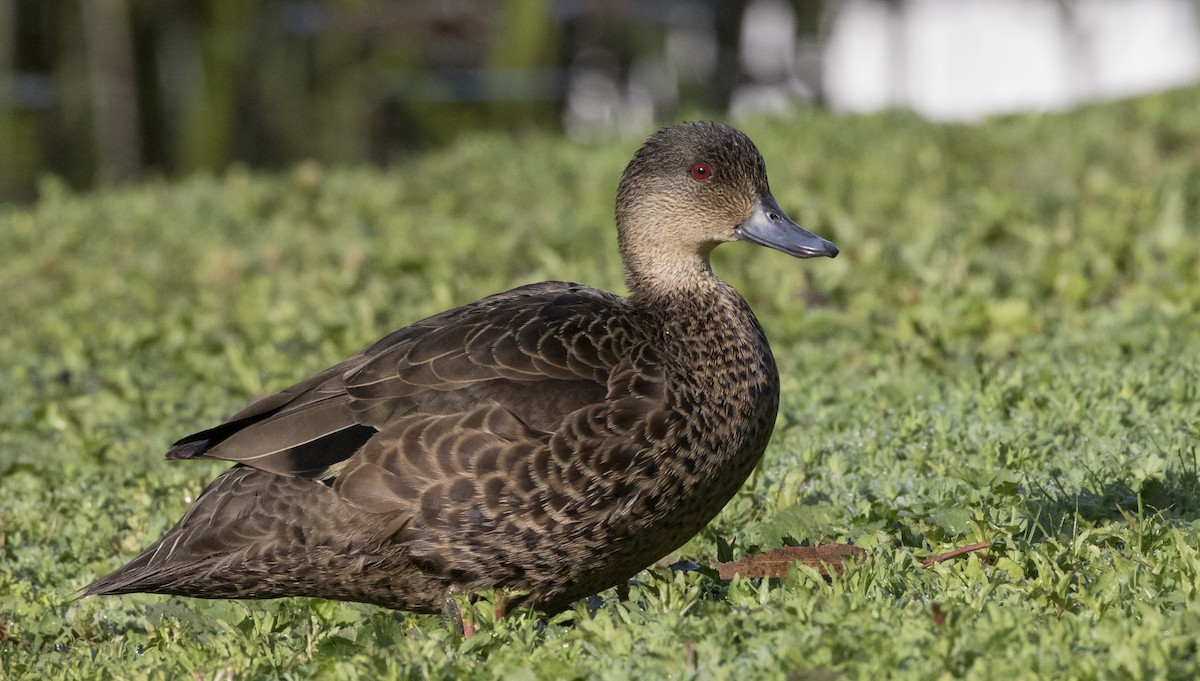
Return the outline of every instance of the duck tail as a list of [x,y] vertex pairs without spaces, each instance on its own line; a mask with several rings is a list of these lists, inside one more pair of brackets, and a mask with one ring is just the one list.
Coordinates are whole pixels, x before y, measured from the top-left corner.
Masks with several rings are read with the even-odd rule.
[[75,593],[73,598],[78,599],[95,595],[113,595],[135,593],[156,593],[172,581],[166,578],[167,571],[153,566],[153,560],[163,547],[165,541],[169,539],[174,540],[172,533],[168,533],[127,564],[95,580]]
[[225,557],[245,548],[251,537],[238,529],[246,524],[240,521],[251,509],[273,476],[241,465],[229,469],[210,483],[179,521],[160,538],[125,565],[97,579],[76,593],[76,599],[94,595],[110,595],[134,593],[155,593],[188,595],[179,588],[198,576],[208,573]]

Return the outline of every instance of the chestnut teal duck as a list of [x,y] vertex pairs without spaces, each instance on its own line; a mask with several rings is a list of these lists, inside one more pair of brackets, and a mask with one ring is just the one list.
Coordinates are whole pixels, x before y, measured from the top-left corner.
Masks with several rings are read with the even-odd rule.
[[835,245],[802,229],[779,208],[769,189],[764,161],[748,136],[723,124],[694,122],[669,126],[649,138],[626,167],[617,192],[616,223],[630,296],[624,297],[576,283],[547,282],[518,287],[400,328],[346,361],[249,405],[220,425],[180,439],[167,454],[168,459],[219,459],[236,464],[212,481],[172,529],[129,563],[85,587],[84,595],[144,592],[206,598],[324,597],[418,612],[439,612],[451,597],[491,587],[513,595],[511,602],[551,612],[626,580],[691,539],[730,501],[760,459],[772,433],[779,401],[779,375],[766,338],[747,301],[711,271],[709,253],[722,242],[749,241],[801,258],[838,255]]

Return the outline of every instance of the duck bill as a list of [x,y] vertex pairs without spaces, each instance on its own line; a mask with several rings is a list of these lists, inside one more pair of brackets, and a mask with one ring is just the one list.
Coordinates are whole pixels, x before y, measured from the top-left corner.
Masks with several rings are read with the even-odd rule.
[[809,232],[793,221],[780,209],[775,199],[769,195],[760,198],[751,217],[735,228],[734,232],[737,239],[768,247],[788,254],[798,258],[809,258],[823,256],[835,258],[840,250],[832,243]]

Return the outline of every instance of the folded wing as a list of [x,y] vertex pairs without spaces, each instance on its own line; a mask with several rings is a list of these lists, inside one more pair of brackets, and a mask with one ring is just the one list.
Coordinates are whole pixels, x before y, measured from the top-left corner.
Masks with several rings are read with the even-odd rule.
[[618,297],[590,288],[557,281],[518,288],[397,330],[354,357],[288,389],[254,402],[219,426],[182,439],[167,453],[169,458],[211,458],[232,461],[282,476],[319,478],[332,485],[346,502],[363,511],[378,513],[401,511],[425,527],[492,527],[504,513],[523,508],[522,517],[572,516],[597,499],[620,503],[611,473],[627,471],[645,446],[665,436],[672,419],[664,401],[662,364],[642,336]]

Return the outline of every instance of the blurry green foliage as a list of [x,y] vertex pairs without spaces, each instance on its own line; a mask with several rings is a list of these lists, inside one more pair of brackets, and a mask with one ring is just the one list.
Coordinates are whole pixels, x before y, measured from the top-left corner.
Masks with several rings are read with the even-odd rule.
[[199,171],[220,172],[234,162],[275,169],[313,158],[331,164],[390,163],[425,148],[441,145],[472,129],[515,130],[558,127],[561,99],[559,36],[562,27],[548,0],[376,2],[329,2],[302,0],[198,0],[191,2],[22,0],[0,3],[0,202],[31,199],[38,178],[51,173],[78,189],[144,176],[180,177]]

